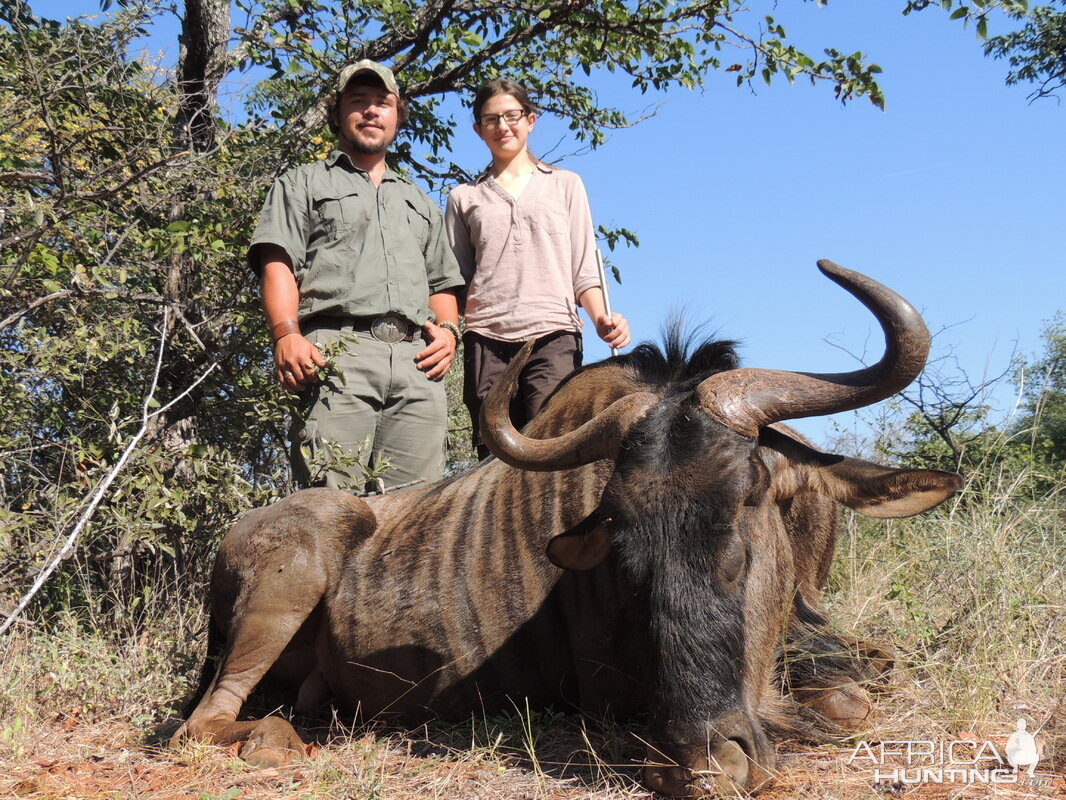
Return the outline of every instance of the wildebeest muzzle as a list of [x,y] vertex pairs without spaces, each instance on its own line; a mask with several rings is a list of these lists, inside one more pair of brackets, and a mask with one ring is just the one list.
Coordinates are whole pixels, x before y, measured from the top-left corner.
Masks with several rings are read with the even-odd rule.
[[681,745],[647,744],[647,754],[643,777],[646,785],[654,791],[675,797],[701,797],[721,795],[736,795],[756,791],[769,782],[774,763],[774,752],[759,725],[751,721],[743,711],[737,710],[726,713],[709,724],[705,741]]

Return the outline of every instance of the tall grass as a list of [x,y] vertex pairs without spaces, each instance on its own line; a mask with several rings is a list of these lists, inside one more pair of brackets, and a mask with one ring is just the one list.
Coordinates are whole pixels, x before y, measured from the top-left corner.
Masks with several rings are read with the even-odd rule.
[[1040,497],[1032,496],[1033,474],[996,465],[973,474],[957,496],[931,514],[904,520],[876,521],[849,515],[844,524],[828,592],[831,618],[851,633],[888,642],[898,654],[895,691],[882,704],[882,732],[890,738],[929,738],[966,733],[989,735],[1012,732],[1017,718],[1027,718],[1030,732],[1040,727],[1045,743],[1042,767],[1062,767],[1066,756],[1066,550],[1066,507],[1061,486]]

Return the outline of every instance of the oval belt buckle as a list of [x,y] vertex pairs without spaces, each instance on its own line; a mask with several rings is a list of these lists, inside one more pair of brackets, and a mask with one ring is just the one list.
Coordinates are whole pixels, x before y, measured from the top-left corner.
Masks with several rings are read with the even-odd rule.
[[397,315],[389,314],[375,319],[370,327],[371,334],[378,340],[384,343],[396,343],[401,341],[408,335],[408,322]]

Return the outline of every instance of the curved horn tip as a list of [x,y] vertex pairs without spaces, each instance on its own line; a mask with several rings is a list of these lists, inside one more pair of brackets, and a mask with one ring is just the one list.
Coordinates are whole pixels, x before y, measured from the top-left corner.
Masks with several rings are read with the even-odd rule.
[[892,289],[863,273],[845,268],[827,259],[820,259],[817,263],[819,269],[824,275],[854,296],[870,309],[881,319],[881,315],[871,306],[871,300],[878,306],[891,307],[896,315],[908,325],[914,325],[921,332],[928,336],[927,328],[919,313],[912,304]]
[[536,343],[536,339],[530,339],[524,343],[522,347],[515,355],[509,363],[499,381],[506,389],[506,393],[508,397],[512,396],[517,389],[518,379],[521,372],[530,357],[533,347]]
[[843,267],[828,259],[818,259],[816,263],[819,270],[830,279],[839,282],[839,278],[846,278],[855,274],[853,271]]
[[521,362],[523,366],[528,360],[533,348],[536,343],[536,339],[528,339],[523,345],[513,359],[515,361]]
[[519,374],[527,362],[536,340],[528,340],[507,365],[503,372],[492,386],[484,399],[477,422],[478,428],[483,431],[494,430],[505,430],[510,426],[509,411],[509,402],[516,392]]

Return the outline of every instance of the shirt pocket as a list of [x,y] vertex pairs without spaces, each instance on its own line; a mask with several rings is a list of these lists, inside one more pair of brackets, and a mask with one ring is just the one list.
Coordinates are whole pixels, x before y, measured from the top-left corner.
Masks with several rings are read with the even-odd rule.
[[429,244],[431,221],[429,217],[424,213],[410,200],[405,199],[406,212],[408,227],[411,234],[417,244],[420,251],[425,252]]
[[312,201],[316,235],[327,242],[339,241],[352,236],[361,236],[365,231],[369,222],[369,210],[358,192],[350,192],[345,194],[329,194],[321,195]]
[[532,231],[536,234],[546,235],[551,238],[569,241],[570,225],[569,218],[566,213],[549,205],[542,204],[537,206],[529,221]]

